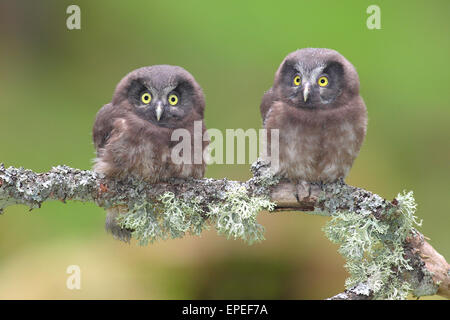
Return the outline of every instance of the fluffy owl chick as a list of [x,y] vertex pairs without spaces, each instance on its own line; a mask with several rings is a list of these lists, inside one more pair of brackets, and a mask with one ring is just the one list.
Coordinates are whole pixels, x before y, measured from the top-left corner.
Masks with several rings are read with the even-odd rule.
[[[359,81],[357,72],[351,63],[335,50],[315,48],[304,48],[291,53],[284,59],[276,72],[273,87],[264,94],[260,108],[265,129],[279,129],[279,166],[275,169],[276,173],[289,179],[294,182],[305,183],[323,183],[332,182],[346,177],[359,151],[366,133],[367,119],[366,107],[359,93]],[[270,132],[269,130],[268,151],[271,147]]]
[[[103,173],[106,177],[122,179],[128,176],[133,176],[151,183],[161,182],[173,178],[202,178],[204,174],[206,165],[201,155],[196,155],[194,160],[195,152],[202,152],[208,146],[208,141],[203,141],[202,137],[206,129],[203,121],[205,104],[204,96],[201,88],[190,73],[178,66],[156,65],[133,70],[118,83],[111,102],[102,107],[97,114],[93,129],[93,139],[97,154],[93,168],[95,172]],[[172,133],[177,129],[185,129],[190,133],[191,141],[191,161],[172,161],[172,149],[181,141],[172,141]],[[118,206],[107,210],[106,230],[112,233],[114,237],[129,242],[131,235],[131,230],[121,229],[116,220],[117,215],[128,210],[124,207]],[[201,150],[194,148],[194,140],[201,141]],[[194,130],[194,126],[201,129]]]

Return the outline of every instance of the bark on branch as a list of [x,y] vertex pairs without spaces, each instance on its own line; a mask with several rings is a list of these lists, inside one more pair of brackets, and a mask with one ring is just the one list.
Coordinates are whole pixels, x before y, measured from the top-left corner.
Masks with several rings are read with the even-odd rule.
[[[75,169],[65,166],[58,166],[45,173],[36,173],[28,169],[0,166],[0,213],[9,206],[20,204],[27,206],[31,209],[40,207],[43,202],[53,200],[75,200],[85,202],[94,202],[101,207],[107,208],[117,204],[131,204],[142,199],[143,193],[151,202],[170,190],[177,197],[187,199],[197,198],[201,207],[208,208],[209,204],[224,201],[227,189],[242,185],[250,195],[266,194],[276,203],[276,211],[291,210],[330,216],[339,211],[350,210],[354,212],[370,211],[379,221],[397,209],[397,200],[389,201],[366,190],[347,185],[342,181],[321,186],[321,192],[306,195],[298,191],[298,186],[285,181],[274,184],[267,184],[264,180],[264,176],[268,169],[268,165],[258,161],[252,167],[254,177],[248,181],[242,182],[225,179],[216,180],[207,178],[199,180],[183,180],[175,179],[166,183],[150,184],[130,178],[126,181],[116,181],[108,180],[94,172]],[[442,256],[434,250],[421,234],[408,238],[404,245],[406,255],[414,269],[403,276],[413,285],[415,295],[428,295],[437,294],[450,299],[450,266]],[[366,284],[362,283],[329,299],[372,299],[371,290]]]

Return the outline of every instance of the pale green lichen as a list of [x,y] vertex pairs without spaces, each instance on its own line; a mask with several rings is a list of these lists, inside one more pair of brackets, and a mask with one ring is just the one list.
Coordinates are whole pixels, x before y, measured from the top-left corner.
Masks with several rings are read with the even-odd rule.
[[158,240],[165,240],[169,238],[179,238],[184,237],[187,233],[195,235],[199,235],[206,227],[205,220],[202,215],[204,211],[199,207],[197,199],[193,199],[188,202],[176,198],[174,194],[170,192],[165,192],[155,203],[145,202],[135,205],[128,214],[123,215],[118,218],[119,222],[122,227],[134,230],[132,234],[134,238],[138,240],[141,245],[146,245],[154,242]]
[[219,234],[226,235],[228,238],[241,239],[250,244],[264,240],[264,227],[255,220],[258,213],[264,210],[272,211],[276,207],[274,203],[270,201],[268,197],[262,196],[249,196],[245,187],[236,185],[226,192],[226,200],[219,204],[210,205],[208,215],[215,226]]
[[271,167],[270,162],[260,159],[259,159],[253,163],[251,167],[251,172],[253,173],[253,177],[249,181],[250,184],[254,186],[254,194],[259,196],[259,195],[263,196],[269,194],[269,187],[276,185],[280,182],[281,177],[276,175]]
[[407,236],[414,231],[414,226],[420,224],[414,215],[416,208],[413,193],[409,192],[397,195],[399,214],[379,220],[368,211],[362,210],[358,212],[337,212],[327,224],[324,229],[327,236],[332,242],[340,244],[339,252],[346,260],[346,268],[351,275],[346,281],[346,287],[350,288],[359,283],[366,283],[373,293],[375,299],[405,299],[412,288],[410,284],[401,276],[402,272],[413,269],[404,257],[404,251],[403,244]]
[[435,282],[434,281],[432,277],[432,272],[431,272],[425,268],[422,268],[423,276],[423,278],[418,281],[416,280],[418,279],[411,279],[413,283],[414,290],[412,292],[413,296],[417,297],[434,295],[438,292],[439,286],[440,285],[439,281]]
[[134,230],[132,235],[142,245],[170,238],[183,238],[187,233],[199,236],[202,231],[208,227],[208,223],[214,225],[219,234],[243,240],[250,244],[264,239],[264,228],[256,222],[256,217],[259,212],[265,210],[273,210],[275,204],[266,197],[257,197],[249,196],[244,186],[230,187],[225,194],[225,198],[219,203],[209,205],[208,212],[204,212],[197,199],[180,199],[170,192],[166,192],[153,203],[144,201],[130,209],[128,213],[118,217],[118,221],[121,227]]

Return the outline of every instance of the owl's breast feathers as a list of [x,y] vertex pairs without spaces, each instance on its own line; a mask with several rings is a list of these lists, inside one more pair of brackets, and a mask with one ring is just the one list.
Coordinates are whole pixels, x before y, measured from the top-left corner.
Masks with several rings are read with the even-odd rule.
[[[358,96],[347,104],[336,109],[318,110],[308,110],[296,108],[279,101],[273,102],[270,108],[266,113],[265,124],[265,129],[279,129],[279,164],[278,173],[292,180],[305,180],[311,182],[330,182],[346,176],[358,154],[366,132],[367,118],[366,110],[363,100]],[[270,151],[271,142],[269,138],[268,145]]]
[[[97,150],[97,156],[94,160],[93,170],[104,174],[108,177],[122,178],[131,174],[153,183],[167,180],[171,178],[185,178],[189,177],[202,178],[204,174],[206,165],[202,157],[200,163],[194,163],[194,119],[186,119],[184,128],[190,132],[191,155],[192,161],[188,163],[173,163],[172,158],[172,148],[180,142],[171,140],[172,132],[176,129],[160,127],[142,119],[129,112],[121,112],[111,105],[106,105],[98,112],[93,131],[94,144]],[[209,141],[202,141],[202,152],[207,146]],[[197,119],[202,122],[202,135],[206,130],[203,120]]]

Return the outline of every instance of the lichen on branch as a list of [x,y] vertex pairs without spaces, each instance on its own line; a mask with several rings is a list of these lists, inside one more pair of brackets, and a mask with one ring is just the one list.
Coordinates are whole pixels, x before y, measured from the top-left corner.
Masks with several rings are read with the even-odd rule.
[[27,169],[0,166],[0,212],[12,205],[25,205],[32,209],[40,207],[42,203],[49,200],[94,202],[103,209],[119,205],[128,207],[128,213],[118,218],[121,225],[134,230],[133,235],[142,245],[161,239],[180,238],[187,234],[200,235],[203,230],[210,227],[216,228],[219,234],[251,243],[264,239],[264,228],[255,220],[260,211],[301,211],[312,214],[329,215],[331,219],[325,228],[326,235],[333,241],[340,244],[340,252],[347,260],[346,266],[350,274],[346,284],[347,290],[331,299],[388,299],[404,298],[410,292],[417,296],[439,294],[450,299],[450,265],[431,246],[414,227],[418,225],[415,216],[416,207],[412,193],[403,193],[391,202],[368,191],[348,185],[341,181],[324,185],[320,193],[303,198],[298,197],[296,185],[272,175],[268,163],[259,160],[252,165],[253,178],[243,182],[224,179],[175,179],[162,183],[150,184],[132,177],[119,181],[109,179],[90,171],[85,171],[64,166],[58,166],[46,173],[36,173]]
[[405,299],[412,290],[411,285],[403,279],[402,274],[413,269],[409,260],[405,258],[404,242],[409,235],[416,232],[413,227],[420,225],[415,216],[416,206],[412,192],[400,194],[396,198],[398,209],[383,219],[377,219],[370,211],[364,210],[358,213],[350,211],[336,213],[326,225],[324,230],[327,236],[331,241],[340,245],[339,252],[346,260],[345,266],[351,276],[345,281],[347,290],[361,283],[365,283],[371,289],[371,293],[374,299]]
[[241,239],[250,244],[264,240],[264,227],[257,222],[256,218],[258,213],[264,210],[272,211],[275,206],[267,196],[249,196],[245,187],[238,184],[229,186],[222,201],[210,204],[205,211],[197,198],[187,199],[178,198],[171,192],[166,192],[155,201],[151,202],[145,201],[130,208],[129,213],[119,216],[119,222],[122,227],[133,230],[132,236],[143,246],[158,240],[165,240],[169,238],[181,238],[188,234],[199,236],[203,230],[213,225],[219,234],[227,236],[228,238]]
[[264,227],[257,222],[256,218],[259,213],[264,210],[271,211],[275,208],[275,203],[271,202],[269,196],[250,196],[244,186],[237,184],[226,191],[225,200],[221,203],[213,204],[209,206],[208,216],[213,222],[219,234],[223,234],[230,238],[241,239],[250,244],[264,240]]

